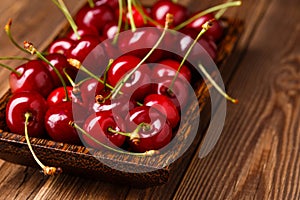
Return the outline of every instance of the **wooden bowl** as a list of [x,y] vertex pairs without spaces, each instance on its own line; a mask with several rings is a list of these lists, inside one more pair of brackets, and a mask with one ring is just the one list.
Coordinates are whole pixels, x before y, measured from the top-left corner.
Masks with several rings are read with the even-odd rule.
[[[64,173],[68,173],[92,178],[120,184],[130,185],[136,187],[146,187],[163,184],[167,182],[171,172],[174,171],[173,164],[169,165],[167,161],[173,160],[177,163],[184,158],[185,154],[181,155],[188,144],[190,149],[194,149],[199,146],[203,133],[191,138],[190,135],[194,135],[198,132],[191,125],[195,118],[200,113],[195,113],[195,109],[198,105],[201,111],[207,104],[207,100],[209,97],[208,89],[205,83],[199,81],[194,88],[198,101],[190,105],[185,116],[185,121],[190,122],[182,125],[173,141],[173,146],[166,151],[151,157],[136,157],[128,155],[121,155],[118,153],[107,151],[97,152],[82,146],[73,145],[51,141],[47,139],[31,138],[31,142],[34,150],[42,162],[50,166],[58,166],[62,168]],[[7,91],[4,96],[0,99],[0,158],[10,162],[34,167],[38,167],[30,153],[24,136],[9,132],[5,122],[5,111],[6,105],[11,95],[11,91]],[[217,65],[220,67],[226,65],[226,61],[232,52],[243,30],[243,23],[235,19],[222,19],[226,26],[226,32],[224,37],[218,47]],[[144,173],[134,173],[139,170]]]

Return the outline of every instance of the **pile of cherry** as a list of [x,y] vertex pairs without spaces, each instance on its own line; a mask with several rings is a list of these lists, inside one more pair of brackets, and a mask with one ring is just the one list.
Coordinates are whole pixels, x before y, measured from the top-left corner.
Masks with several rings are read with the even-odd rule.
[[[98,44],[107,39],[114,40],[118,30],[119,7],[118,0],[96,0],[94,7],[87,5],[80,9],[74,19],[78,27],[79,39],[77,34],[71,31],[63,37],[58,38],[49,46],[46,58],[49,63],[39,59],[29,61],[18,67],[9,76],[10,87],[13,94],[6,107],[6,123],[11,132],[24,135],[25,113],[30,113],[29,122],[27,126],[29,135],[34,137],[49,138],[55,141],[73,144],[84,144],[97,149],[104,149],[103,145],[115,148],[119,147],[132,152],[142,152],[160,149],[168,144],[175,135],[181,120],[180,116],[189,98],[189,85],[193,79],[193,71],[188,62],[181,67],[178,78],[174,79],[181,61],[182,57],[161,50],[155,50],[142,66],[134,72],[122,87],[115,99],[111,99],[113,89],[123,79],[124,75],[136,67],[149,51],[145,46],[153,46],[157,41],[162,33],[167,13],[174,15],[170,29],[175,28],[197,13],[192,14],[183,6],[168,0],[159,0],[150,8],[145,8],[138,3],[138,7],[133,5],[131,11],[136,28],[145,27],[158,27],[149,31],[142,30],[131,31],[131,38],[120,36],[116,43],[110,42],[105,43],[102,54],[103,58],[93,67],[86,66],[90,72],[99,78],[87,74],[70,65],[69,60],[75,59],[83,63],[86,57]],[[216,59],[217,47],[216,43],[222,38],[223,29],[219,20],[213,20],[212,25],[198,42],[202,45],[212,58]],[[187,37],[195,38],[201,30],[204,23],[215,18],[212,13],[199,18],[179,29]],[[163,42],[177,43],[179,51],[186,52],[192,41],[184,37],[180,37],[170,34]],[[122,31],[131,29],[130,18],[127,7],[124,6],[122,17]],[[189,55],[191,59],[197,59],[197,49],[192,51]],[[74,79],[79,71],[85,75],[80,81]],[[114,55],[121,55],[109,65],[109,58]],[[65,89],[62,84],[61,78],[68,84]],[[82,132],[87,133],[99,142],[92,139]],[[138,49],[129,52],[128,49]],[[138,32],[140,37],[135,37]],[[99,71],[102,76],[97,75]]]

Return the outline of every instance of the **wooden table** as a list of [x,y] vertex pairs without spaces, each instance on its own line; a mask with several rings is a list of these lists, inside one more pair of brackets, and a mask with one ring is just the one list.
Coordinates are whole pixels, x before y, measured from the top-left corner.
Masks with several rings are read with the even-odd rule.
[[[225,125],[221,137],[212,152],[202,160],[197,157],[199,149],[183,162],[177,173],[173,174],[167,184],[161,186],[144,189],[138,189],[91,180],[63,174],[55,177],[44,177],[37,169],[13,164],[0,160],[0,199],[171,199],[260,199],[300,199],[300,51],[300,2],[296,0],[255,0],[244,1],[242,7],[228,10],[225,15],[229,17],[245,20],[245,30],[226,67],[222,72],[228,93],[240,100],[240,104],[236,105],[228,104],[228,111]],[[30,40],[42,50],[62,27],[63,16],[49,1],[28,0],[16,1],[2,0],[0,8],[1,17],[0,24],[4,26],[8,18],[13,18],[13,32],[17,41]],[[3,31],[0,31],[0,55],[24,55],[10,44]],[[186,5],[192,10],[203,9],[222,1],[194,0],[181,0],[182,4]],[[1,69],[1,94],[8,89],[7,71]],[[73,13],[77,10],[82,1],[75,5],[73,0],[66,1]],[[16,66],[16,62],[5,62]],[[143,2],[150,4],[151,0]]]

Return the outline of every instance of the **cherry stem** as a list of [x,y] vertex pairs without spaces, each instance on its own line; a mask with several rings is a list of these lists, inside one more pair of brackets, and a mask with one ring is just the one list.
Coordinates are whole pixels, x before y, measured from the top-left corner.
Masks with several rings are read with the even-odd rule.
[[6,57],[0,57],[0,60],[25,60],[30,61],[31,59],[23,57],[15,56],[10,56]]
[[[190,18],[184,22],[175,27],[174,30],[179,30],[192,22],[200,17],[204,16],[205,15],[219,10],[223,10],[223,9],[231,7],[239,6],[243,3],[240,1],[236,1],[232,2],[228,2],[212,7],[201,12]],[[221,16],[216,16],[219,17]]]
[[96,7],[95,6],[94,1],[92,0],[88,0],[89,6],[92,8]]
[[20,75],[22,74],[13,68],[7,65],[0,63],[0,66],[5,68],[18,75],[18,76],[22,76]]
[[210,20],[206,22],[206,23],[202,25],[202,29],[199,33],[196,38],[193,42],[189,48],[181,61],[180,65],[179,66],[173,79],[172,80],[171,84],[168,90],[168,92],[172,92],[172,90],[176,80],[178,77],[180,71],[188,56],[192,50],[193,48],[197,43],[200,37],[210,28],[211,28],[211,22],[214,20]]
[[228,100],[235,104],[239,103],[238,102],[238,100],[231,97],[223,91],[221,87],[216,83],[206,70],[204,66],[200,63],[198,66],[202,72],[209,81],[221,95],[222,95]]
[[[70,58],[71,59],[67,59],[67,60],[71,66],[72,66],[84,72],[90,76],[91,77],[95,79],[99,82],[103,84],[104,84],[104,81],[90,71],[85,67],[83,66],[79,60]],[[106,83],[105,85],[110,89],[115,89],[112,86]]]
[[113,44],[116,44],[118,39],[118,37],[121,31],[122,22],[123,12],[123,0],[118,0],[119,6],[119,10],[118,23],[118,27],[117,32],[114,37],[113,42]]
[[176,4],[178,3],[178,0],[172,0],[173,3]]
[[24,47],[27,51],[28,52],[33,55],[36,54],[38,58],[45,62],[52,68],[59,78],[64,88],[65,93],[66,97],[65,100],[68,101],[70,100],[68,93],[67,87],[65,82],[62,76],[56,67],[51,64],[43,55],[43,54],[36,49],[33,45],[33,44],[27,41],[24,41]]
[[152,156],[159,153],[157,150],[150,150],[143,153],[138,153],[125,151],[117,149],[116,149],[105,144],[101,142],[92,136],[84,130],[78,125],[74,122],[71,121],[69,124],[73,127],[78,130],[83,134],[93,141],[94,142],[104,147],[105,148],[118,153],[126,154],[136,156]]
[[5,31],[10,40],[16,47],[22,51],[27,53],[27,50],[20,46],[15,40],[12,35],[11,31],[12,19],[9,19],[7,23],[4,28]]
[[32,116],[31,113],[27,112],[25,114],[25,127],[24,125],[25,138],[30,151],[34,159],[37,163],[42,169],[44,174],[47,175],[53,175],[58,174],[62,172],[62,170],[59,166],[58,168],[54,167],[45,166],[38,158],[35,153],[33,149],[29,138],[28,131],[28,126],[30,117]]
[[166,16],[166,21],[164,29],[160,37],[153,47],[151,49],[143,59],[128,73],[125,76],[122,80],[117,83],[115,87],[112,91],[111,94],[112,94],[112,98],[115,98],[117,94],[118,94],[123,86],[129,79],[149,57],[159,45],[163,39],[167,31],[169,26],[173,21],[173,15],[172,15],[168,13]]
[[[224,8],[220,10],[215,14],[215,19],[220,19],[222,15],[226,12],[227,8]],[[229,2],[232,2],[232,0],[227,0],[227,4]]]
[[132,0],[127,0],[127,7],[129,15],[129,19],[131,27],[132,32],[135,32],[136,30],[136,26],[135,24],[133,15],[132,10]]
[[53,3],[62,11],[69,23],[72,29],[77,37],[77,38],[79,41],[81,37],[80,36],[77,30],[78,30],[78,28],[67,7],[63,1],[64,0],[52,0]]
[[103,77],[103,83],[105,88],[106,88],[107,82],[107,73],[111,66],[114,60],[112,59],[110,59],[108,64],[105,70]]

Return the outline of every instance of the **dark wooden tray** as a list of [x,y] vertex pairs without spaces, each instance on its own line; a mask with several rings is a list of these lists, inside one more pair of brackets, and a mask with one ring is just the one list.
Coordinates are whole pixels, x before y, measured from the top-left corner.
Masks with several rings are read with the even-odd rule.
[[[85,147],[55,142],[50,140],[45,139],[31,138],[31,142],[34,150],[43,163],[48,165],[61,167],[64,173],[68,173],[102,180],[116,183],[129,185],[137,187],[146,187],[163,184],[167,182],[171,171],[173,170],[172,165],[161,168],[156,168],[151,164],[153,160],[161,165],[167,160],[174,159],[178,154],[185,144],[189,143],[189,136],[193,129],[189,123],[185,123],[179,130],[173,147],[167,152],[151,157],[144,157],[120,156],[119,154],[107,151],[105,152],[97,152],[96,157],[90,153],[94,153]],[[11,95],[11,91],[7,91],[5,95],[1,97],[0,102],[0,158],[10,162],[34,167],[38,167],[30,153],[24,136],[10,133],[5,124],[5,107]],[[243,30],[243,22],[235,19],[222,19],[226,25],[226,33],[219,45],[217,61],[218,66],[226,65],[226,61],[232,52]],[[195,85],[195,93],[198,99],[198,102],[188,107],[185,121],[192,122],[199,113],[195,113],[193,109],[199,105],[201,111],[205,107],[209,94],[205,83],[200,82]],[[149,172],[141,173],[131,173],[127,172],[129,168],[140,169],[147,169]],[[102,163],[116,163],[118,167],[126,170],[117,170]],[[199,145],[202,137],[196,137],[197,141],[193,141],[193,144]]]

